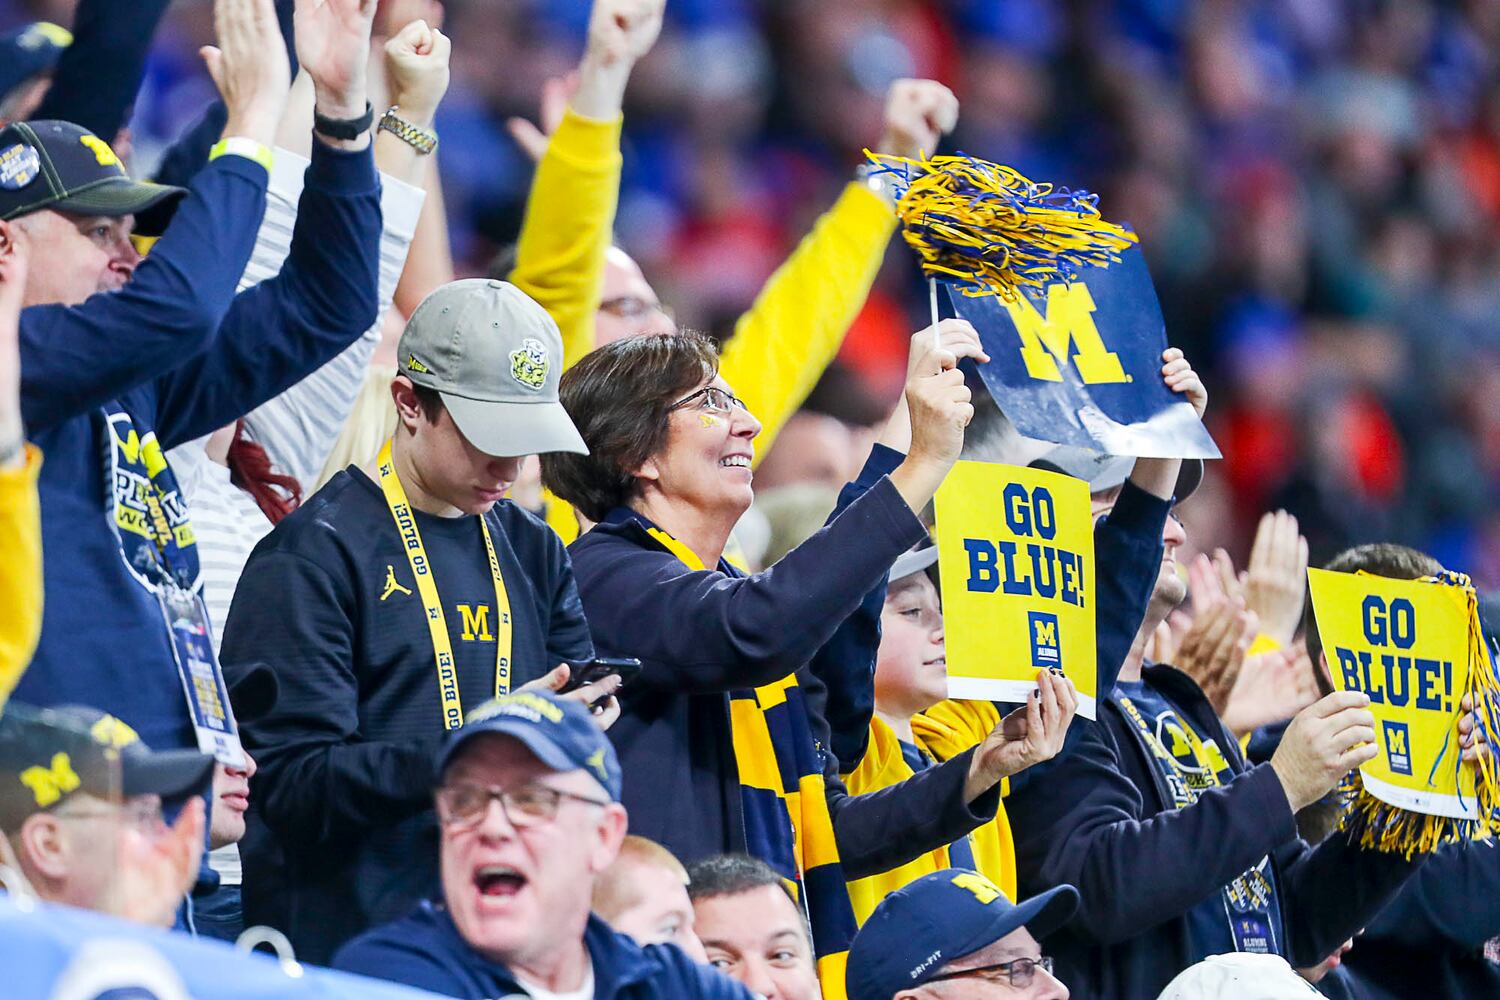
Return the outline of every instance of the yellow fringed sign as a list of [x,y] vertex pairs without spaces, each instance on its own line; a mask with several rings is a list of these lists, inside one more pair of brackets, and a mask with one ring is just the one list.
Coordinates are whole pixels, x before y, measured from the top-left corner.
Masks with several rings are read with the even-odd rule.
[[1120,253],[1138,242],[1135,234],[1101,217],[1094,194],[1034,182],[1009,167],[962,155],[914,159],[864,151],[879,170],[892,176],[900,193],[896,208],[906,242],[918,255],[926,276],[955,284],[966,296],[997,295],[1012,301],[1018,288],[1071,279],[1082,269],[1118,262]]
[[1310,592],[1331,678],[1336,689],[1365,691],[1376,722],[1377,757],[1346,778],[1340,789],[1348,799],[1342,826],[1363,846],[1410,857],[1458,840],[1487,839],[1494,828],[1500,788],[1493,757],[1484,752],[1473,767],[1462,764],[1457,727],[1464,695],[1472,696],[1477,724],[1487,731],[1500,703],[1500,685],[1481,632],[1475,590],[1465,575],[1448,573],[1419,580],[1396,580],[1364,573],[1349,574],[1310,569]]

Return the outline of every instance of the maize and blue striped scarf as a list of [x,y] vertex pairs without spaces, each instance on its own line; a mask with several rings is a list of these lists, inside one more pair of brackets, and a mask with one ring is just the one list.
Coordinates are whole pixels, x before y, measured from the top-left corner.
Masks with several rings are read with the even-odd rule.
[[[741,790],[747,853],[770,864],[786,879],[808,917],[824,1000],[844,1000],[847,951],[857,928],[839,857],[824,787],[823,768],[813,740],[806,702],[794,674],[770,684],[729,694],[733,745]],[[702,561],[684,544],[636,514],[650,536],[692,570],[705,570]],[[717,570],[735,578],[743,572],[723,560]]]

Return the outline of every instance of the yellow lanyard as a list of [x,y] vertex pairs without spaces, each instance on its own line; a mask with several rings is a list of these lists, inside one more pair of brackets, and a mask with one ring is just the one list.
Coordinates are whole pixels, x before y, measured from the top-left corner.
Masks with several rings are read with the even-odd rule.
[[[445,729],[452,730],[462,727],[463,715],[456,667],[445,617],[430,564],[411,508],[392,462],[392,442],[388,439],[378,455],[378,472],[381,488],[399,533],[424,609],[433,647]],[[497,617],[495,695],[508,694],[510,686],[512,627],[508,595],[485,518],[481,514],[479,521],[494,587]]]

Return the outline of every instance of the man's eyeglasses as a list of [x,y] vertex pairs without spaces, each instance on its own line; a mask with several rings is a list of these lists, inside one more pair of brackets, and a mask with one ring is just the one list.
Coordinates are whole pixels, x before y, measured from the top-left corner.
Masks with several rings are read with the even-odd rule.
[[485,817],[491,801],[498,801],[508,821],[516,828],[536,827],[554,821],[564,798],[596,806],[608,806],[609,802],[579,795],[540,784],[530,784],[508,789],[464,783],[457,783],[440,787],[435,794],[439,818],[445,826],[460,828],[476,825]]
[[636,319],[658,311],[672,319],[672,312],[659,302],[632,295],[624,295],[602,301],[599,305],[599,309],[621,319]]
[[53,812],[56,817],[66,819],[110,819],[119,821],[122,826],[131,826],[146,834],[158,832],[166,826],[161,802],[154,798],[130,800],[96,809],[61,807]]
[[692,406],[710,414],[727,414],[734,408],[748,411],[748,407],[739,399],[724,389],[710,385],[696,391],[677,401],[669,408],[669,412]]
[[1053,970],[1053,960],[1049,957],[1043,956],[1038,958],[1020,958],[1008,962],[936,975],[927,979],[928,983],[954,979],[976,977],[998,984],[1003,983],[1017,989],[1023,989],[1031,985],[1038,967],[1050,975]]

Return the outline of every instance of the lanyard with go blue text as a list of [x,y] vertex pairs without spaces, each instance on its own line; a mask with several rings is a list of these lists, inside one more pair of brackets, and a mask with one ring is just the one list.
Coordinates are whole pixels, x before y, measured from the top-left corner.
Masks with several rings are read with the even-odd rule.
[[[422,601],[433,647],[445,729],[452,730],[462,727],[463,717],[456,665],[445,617],[433,574],[411,507],[395,470],[392,458],[392,442],[387,440],[378,455],[378,472],[381,488],[395,523]],[[481,514],[478,518],[494,587],[497,614],[495,696],[507,694],[510,688],[512,627],[508,595],[485,517]]]

